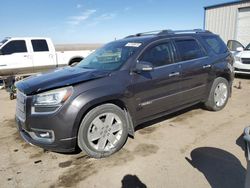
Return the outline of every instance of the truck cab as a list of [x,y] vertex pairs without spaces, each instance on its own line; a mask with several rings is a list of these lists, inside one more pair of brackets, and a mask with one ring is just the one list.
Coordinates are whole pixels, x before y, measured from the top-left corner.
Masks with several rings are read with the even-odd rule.
[[37,38],[33,37],[31,38],[7,38],[0,42],[0,76],[19,75],[31,74],[35,72],[39,72],[45,69],[52,68],[56,68],[57,64],[55,48],[50,38]]

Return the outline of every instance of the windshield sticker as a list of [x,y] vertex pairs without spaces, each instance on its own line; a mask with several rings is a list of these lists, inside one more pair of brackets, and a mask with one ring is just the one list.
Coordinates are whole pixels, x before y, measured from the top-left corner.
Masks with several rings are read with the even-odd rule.
[[124,46],[129,47],[136,47],[136,48],[141,46],[142,43],[128,43]]

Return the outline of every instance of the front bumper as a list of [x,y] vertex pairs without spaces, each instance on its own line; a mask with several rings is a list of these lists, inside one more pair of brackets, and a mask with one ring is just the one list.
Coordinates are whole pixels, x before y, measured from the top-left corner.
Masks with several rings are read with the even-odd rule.
[[77,134],[76,117],[79,111],[69,100],[55,112],[51,113],[32,113],[32,96],[26,96],[18,92],[17,95],[16,123],[21,136],[25,141],[29,143],[43,148],[47,150],[50,150],[58,152],[70,152],[74,151],[77,145]]
[[[16,116],[16,121],[17,127],[19,131],[21,137],[28,143],[32,145],[38,146],[47,150],[49,150],[57,152],[72,152],[75,150],[76,146],[76,137],[69,138],[65,139],[58,139],[56,138],[53,130],[37,129],[32,129],[32,127],[29,131],[24,128],[26,127],[25,124],[17,117]],[[53,136],[52,135],[51,141],[48,141],[48,139],[44,139],[38,136],[39,132],[51,132]]]
[[250,64],[243,64],[243,63],[239,61],[235,61],[234,66],[234,72],[237,74],[249,74],[250,76]]

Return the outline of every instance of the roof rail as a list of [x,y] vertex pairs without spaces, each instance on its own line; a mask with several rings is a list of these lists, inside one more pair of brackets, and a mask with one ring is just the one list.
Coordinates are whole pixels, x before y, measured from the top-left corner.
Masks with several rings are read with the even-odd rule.
[[206,30],[200,29],[194,29],[192,30],[164,30],[160,33],[158,35],[167,34],[171,34],[186,33],[207,33],[205,32],[209,33],[211,32]]
[[152,35],[156,35],[160,36],[163,35],[175,34],[188,33],[211,33],[210,31],[201,29],[185,30],[173,30],[167,29],[169,30],[159,30],[146,32],[138,33],[134,35],[130,35],[124,38],[138,37],[141,36]]
[[151,31],[139,33],[132,35],[130,35],[124,38],[138,37],[140,36],[151,35],[158,34],[164,30],[154,30],[156,31]]

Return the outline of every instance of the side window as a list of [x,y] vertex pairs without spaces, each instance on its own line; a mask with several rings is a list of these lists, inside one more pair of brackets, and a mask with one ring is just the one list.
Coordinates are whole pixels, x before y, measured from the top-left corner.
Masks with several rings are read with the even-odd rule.
[[205,56],[205,54],[203,50],[202,50],[200,46],[197,42],[196,40],[192,39],[177,39],[179,40],[175,40],[175,43],[180,55],[181,61],[185,61],[200,58]]
[[44,52],[49,51],[48,47],[47,42],[46,40],[31,40],[32,45],[34,53],[35,52]]
[[154,67],[164,66],[165,65],[173,63],[172,59],[172,47],[170,42],[166,42],[168,43],[161,44],[153,47],[145,51],[141,59],[139,60],[144,61],[146,61],[152,63]]
[[223,54],[223,53],[227,52],[227,48],[223,41],[217,36],[202,36],[202,38],[209,47],[217,54]]
[[3,55],[7,55],[15,53],[23,53],[27,52],[27,49],[26,44],[24,40],[14,40],[16,41],[11,41],[6,44],[2,49],[2,51],[1,49]]

